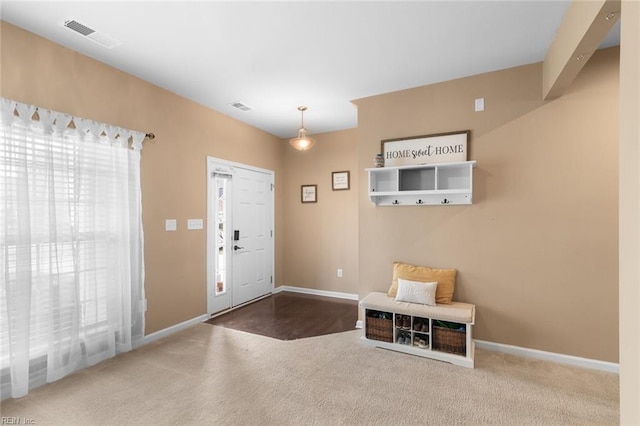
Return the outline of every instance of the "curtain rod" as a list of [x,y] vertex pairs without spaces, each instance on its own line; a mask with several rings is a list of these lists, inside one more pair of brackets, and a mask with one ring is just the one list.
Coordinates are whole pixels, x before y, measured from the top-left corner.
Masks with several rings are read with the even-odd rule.
[[[147,138],[150,140],[154,140],[155,138],[155,134],[151,132],[147,133],[145,133],[145,138]],[[41,108],[36,106],[35,109],[36,114],[39,110]],[[16,110],[15,112],[14,110],[14,114],[17,114]],[[72,121],[73,119],[75,117],[72,117]]]

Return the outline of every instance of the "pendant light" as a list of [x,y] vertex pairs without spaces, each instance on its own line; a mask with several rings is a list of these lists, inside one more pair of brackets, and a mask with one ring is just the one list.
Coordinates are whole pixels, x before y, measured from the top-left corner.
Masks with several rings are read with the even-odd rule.
[[304,106],[300,106],[297,108],[301,113],[301,126],[298,130],[298,137],[290,139],[290,143],[295,149],[300,150],[307,150],[311,148],[315,144],[315,140],[307,136],[307,131],[304,127],[304,112],[308,108]]

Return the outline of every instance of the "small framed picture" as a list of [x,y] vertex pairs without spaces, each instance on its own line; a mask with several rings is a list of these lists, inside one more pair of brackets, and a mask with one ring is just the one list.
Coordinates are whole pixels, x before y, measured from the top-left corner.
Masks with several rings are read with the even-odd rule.
[[301,202],[304,203],[316,203],[317,201],[317,185],[313,184],[315,185],[302,185],[301,188]]
[[332,188],[335,192],[335,190],[350,190],[350,171],[338,171],[336,172],[332,172]]

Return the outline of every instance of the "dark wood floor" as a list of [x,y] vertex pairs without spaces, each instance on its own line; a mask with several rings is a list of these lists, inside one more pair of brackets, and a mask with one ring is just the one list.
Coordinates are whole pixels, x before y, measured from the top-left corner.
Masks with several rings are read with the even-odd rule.
[[291,340],[346,331],[355,329],[355,325],[358,318],[358,301],[349,300],[287,292],[281,292],[206,321],[207,323],[284,340]]

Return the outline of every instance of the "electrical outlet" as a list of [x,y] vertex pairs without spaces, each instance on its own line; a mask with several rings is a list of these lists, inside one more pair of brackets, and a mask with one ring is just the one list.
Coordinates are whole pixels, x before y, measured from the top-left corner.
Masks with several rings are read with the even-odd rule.
[[341,278],[343,275],[343,270],[341,269],[337,269],[337,277]]

